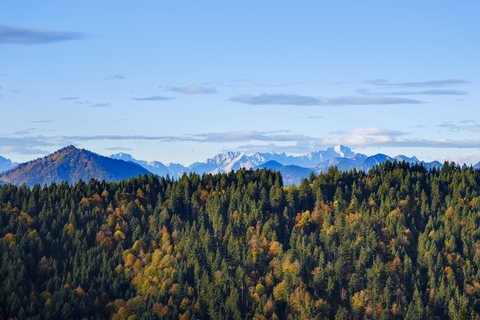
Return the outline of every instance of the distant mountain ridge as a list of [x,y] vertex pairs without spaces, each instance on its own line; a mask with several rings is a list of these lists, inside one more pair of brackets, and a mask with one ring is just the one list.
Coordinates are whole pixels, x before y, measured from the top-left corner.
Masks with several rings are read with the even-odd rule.
[[53,182],[58,183],[65,181],[72,183],[76,182],[80,180],[88,181],[92,178],[100,180],[115,181],[119,181],[123,179],[129,179],[136,176],[151,173],[135,163],[108,158],[83,149],[78,149],[73,146],[68,146],[48,156],[19,165],[14,168],[0,174],[0,182],[20,185],[24,183],[28,186],[49,184]]
[[202,162],[196,162],[186,167],[180,164],[170,164],[164,165],[160,162],[154,161],[150,162],[142,160],[137,160],[130,155],[125,153],[111,154],[111,158],[134,162],[155,174],[164,175],[168,174],[176,178],[180,177],[183,173],[187,173],[195,172],[200,174],[209,173],[213,174],[233,171],[243,168],[254,168],[269,161],[276,161],[284,166],[291,165],[302,167],[312,167],[321,162],[336,157],[346,157],[353,156],[354,152],[348,147],[340,145],[335,147],[331,147],[324,150],[312,152],[305,155],[298,156],[288,155],[284,153],[260,153],[258,152],[250,156],[240,152],[227,152],[217,155]]
[[[235,171],[241,168],[254,169],[260,169],[264,168],[281,171],[285,185],[295,184],[298,185],[302,178],[308,178],[311,172],[319,173],[327,170],[332,167],[336,167],[341,171],[348,171],[354,168],[368,172],[371,168],[380,163],[387,161],[405,161],[412,164],[421,162],[415,157],[408,157],[401,155],[392,158],[392,157],[382,154],[370,156],[354,152],[348,147],[339,144],[339,146],[331,147],[324,150],[312,152],[305,155],[296,156],[273,152],[265,153],[256,153],[249,156],[244,153],[231,151],[219,154],[202,162],[196,162],[188,166],[184,166],[180,164],[170,164],[164,165],[160,162],[156,161],[151,161],[137,160],[130,155],[125,153],[111,154],[111,158],[134,162],[153,173],[164,176],[168,173],[171,177],[178,178],[184,173],[188,173],[195,172],[199,174],[208,173],[215,174],[225,172]],[[428,170],[430,168],[443,166],[437,161],[429,163],[422,162]]]
[[[285,185],[300,184],[302,178],[308,178],[312,172],[318,174],[334,167],[341,171],[348,171],[354,168],[367,172],[376,165],[387,161],[405,161],[412,164],[421,163],[428,169],[435,167],[439,168],[443,165],[437,161],[427,163],[419,160],[415,157],[407,157],[402,155],[391,157],[384,154],[378,154],[370,156],[354,152],[348,147],[340,145],[298,156],[272,152],[266,153],[256,153],[250,156],[240,152],[227,152],[217,155],[202,162],[195,162],[188,166],[176,163],[164,164],[158,161],[152,161],[138,160],[126,153],[113,154],[108,158],[83,149],[78,149],[72,146],[61,149],[49,156],[15,166],[10,160],[0,157],[0,168],[7,168],[6,172],[0,173],[0,183],[10,183],[18,185],[25,183],[30,186],[38,183],[42,185],[46,183],[66,181],[72,183],[81,179],[87,181],[91,178],[117,181],[130,178],[139,174],[148,174],[152,173],[162,176],[168,175],[178,180],[184,173],[188,174],[194,172],[200,174],[209,173],[214,174],[233,171],[243,168],[260,169],[264,168],[281,171]],[[480,162],[473,167],[480,169]]]
[[9,159],[3,158],[5,157],[0,156],[0,173],[11,169],[18,165],[18,163],[15,163],[13,162]]

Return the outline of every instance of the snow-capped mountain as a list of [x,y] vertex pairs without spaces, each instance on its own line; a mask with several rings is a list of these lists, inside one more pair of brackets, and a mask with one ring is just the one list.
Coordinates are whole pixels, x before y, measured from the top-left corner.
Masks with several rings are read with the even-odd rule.
[[284,153],[277,153],[273,152],[267,153],[256,153],[250,156],[240,152],[227,152],[217,155],[202,162],[196,162],[186,167],[179,164],[169,164],[165,165],[157,161],[153,161],[137,160],[130,155],[125,153],[112,154],[110,157],[114,159],[119,159],[136,163],[155,174],[164,176],[167,174],[174,177],[179,177],[184,173],[195,172],[199,174],[208,173],[216,174],[217,173],[228,172],[242,168],[251,168],[256,167],[269,161],[276,161],[284,166],[291,165],[310,168],[323,161],[336,157],[347,157],[355,155],[349,147],[339,145],[335,147],[331,147],[324,150],[312,152],[305,155],[298,156],[288,155]]
[[243,168],[249,169],[251,168],[258,169],[265,168],[280,171],[284,177],[284,184],[299,184],[302,178],[308,178],[311,172],[319,173],[327,171],[329,168],[334,167],[341,171],[348,171],[354,168],[367,172],[373,167],[388,160],[392,162],[397,161],[405,161],[412,164],[417,163],[422,163],[428,169],[435,167],[439,168],[443,165],[436,161],[429,163],[422,162],[415,157],[408,157],[401,155],[393,157],[383,154],[378,154],[371,156],[353,152],[349,147],[340,145],[321,150],[298,156],[272,152],[266,153],[256,153],[249,156],[244,153],[231,151],[219,154],[202,162],[196,162],[186,167],[180,164],[170,163],[166,165],[157,161],[151,161],[137,160],[130,155],[125,153],[111,154],[111,158],[134,162],[153,173],[163,176],[169,175],[169,176],[177,179],[185,173],[195,172],[199,174],[209,173],[214,174],[233,171]]

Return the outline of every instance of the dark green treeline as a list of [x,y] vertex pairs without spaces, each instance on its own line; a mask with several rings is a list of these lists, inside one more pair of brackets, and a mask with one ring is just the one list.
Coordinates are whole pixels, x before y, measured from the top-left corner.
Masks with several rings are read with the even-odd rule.
[[287,319],[480,319],[480,200],[480,171],[446,162],[441,170],[427,171],[423,166],[387,162],[367,172],[339,172],[334,168],[318,176],[312,175],[297,187],[284,187],[280,173],[266,170],[241,170],[227,174],[185,175],[177,181],[150,175],[116,183],[94,181],[26,188],[9,185],[0,186],[0,319]]

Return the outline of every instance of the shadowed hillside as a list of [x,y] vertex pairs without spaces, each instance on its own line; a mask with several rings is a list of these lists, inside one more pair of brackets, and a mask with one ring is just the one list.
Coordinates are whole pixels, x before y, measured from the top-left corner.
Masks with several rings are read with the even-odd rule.
[[87,181],[93,178],[100,180],[118,181],[145,174],[151,173],[135,163],[122,161],[104,157],[84,149],[78,149],[73,146],[68,146],[46,157],[25,163],[21,164],[14,168],[0,174],[0,181],[17,185],[20,185],[24,183],[28,186],[49,184],[53,182],[58,183],[65,181],[72,183],[82,180]]

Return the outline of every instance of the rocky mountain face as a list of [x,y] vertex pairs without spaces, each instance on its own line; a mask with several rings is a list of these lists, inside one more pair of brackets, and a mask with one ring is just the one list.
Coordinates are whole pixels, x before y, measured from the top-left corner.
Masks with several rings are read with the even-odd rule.
[[20,185],[24,183],[28,186],[49,184],[53,182],[58,183],[65,181],[73,183],[79,180],[89,181],[92,177],[99,180],[115,181],[119,181],[123,179],[129,179],[136,176],[151,173],[135,163],[108,158],[83,149],[78,149],[73,146],[68,146],[46,157],[18,165],[14,168],[0,174],[0,182]]

